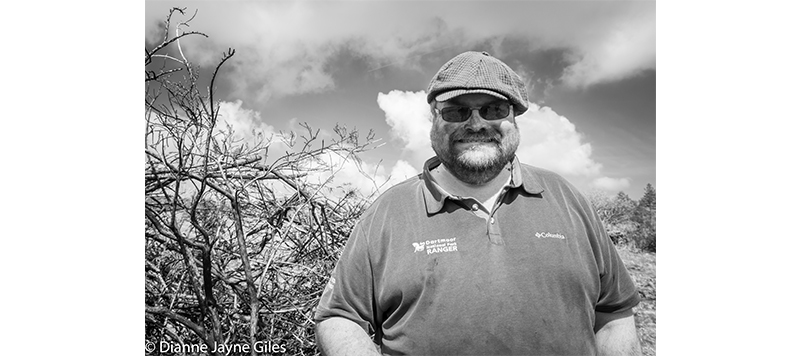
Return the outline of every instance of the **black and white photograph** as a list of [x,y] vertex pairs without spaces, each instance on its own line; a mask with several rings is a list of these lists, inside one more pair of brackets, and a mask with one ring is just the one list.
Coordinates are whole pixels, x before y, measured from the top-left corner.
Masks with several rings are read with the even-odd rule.
[[656,355],[656,2],[649,1],[145,1],[144,246],[145,355]]

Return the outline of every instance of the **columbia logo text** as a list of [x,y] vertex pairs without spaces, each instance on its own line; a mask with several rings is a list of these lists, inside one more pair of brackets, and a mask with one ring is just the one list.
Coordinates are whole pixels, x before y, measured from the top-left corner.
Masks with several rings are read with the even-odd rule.
[[567,239],[564,235],[556,233],[542,232],[537,232],[536,234],[535,232],[535,237],[541,239],[549,238],[560,239]]

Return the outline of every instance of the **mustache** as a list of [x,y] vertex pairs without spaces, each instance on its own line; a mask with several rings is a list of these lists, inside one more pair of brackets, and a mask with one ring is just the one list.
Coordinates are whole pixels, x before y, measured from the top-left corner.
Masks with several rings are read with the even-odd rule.
[[468,132],[464,130],[460,130],[455,132],[451,136],[451,141],[457,141],[461,140],[468,141],[481,141],[492,140],[500,143],[502,137],[499,132]]

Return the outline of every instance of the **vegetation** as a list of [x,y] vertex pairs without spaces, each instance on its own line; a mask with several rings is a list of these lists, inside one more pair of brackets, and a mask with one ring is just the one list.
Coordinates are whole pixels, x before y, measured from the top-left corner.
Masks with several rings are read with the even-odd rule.
[[620,246],[618,249],[620,256],[624,262],[629,273],[635,283],[639,289],[640,303],[634,310],[634,316],[637,328],[638,335],[642,346],[642,351],[645,356],[652,356],[656,354],[656,258],[655,253],[645,252],[635,249],[629,246]]
[[[344,194],[321,194],[329,191],[330,180],[314,183],[307,177],[322,173],[330,175],[338,168],[330,163],[333,154],[350,159],[373,144],[371,132],[363,143],[357,132],[336,126],[335,137],[324,140],[306,124],[304,134],[285,133],[268,137],[258,132],[249,140],[242,139],[220,122],[219,103],[214,98],[214,83],[222,65],[236,54],[234,50],[226,51],[211,75],[208,86],[203,89],[199,70],[184,57],[179,42],[188,36],[206,36],[198,32],[181,32],[191,19],[174,26],[174,35],[170,36],[172,16],[185,13],[182,9],[173,9],[166,18],[162,43],[146,48],[145,65],[145,307],[146,339],[157,345],[150,354],[162,354],[161,342],[183,350],[194,350],[188,345],[204,345],[209,354],[217,355],[215,344],[250,345],[249,354],[259,354],[255,343],[268,341],[293,354],[317,354],[313,333],[313,312],[324,286],[355,221],[365,207],[366,199],[344,187]],[[284,148],[283,152],[276,153],[275,145]],[[172,348],[164,354],[180,354]]]
[[634,310],[637,329],[642,346],[643,354],[647,356],[655,355],[656,329],[656,193],[651,184],[647,184],[642,197],[637,201],[632,200],[627,194],[620,192],[615,197],[610,197],[601,192],[590,192],[588,196],[604,224],[609,235],[616,245],[620,255],[633,280],[639,289],[640,303]]
[[649,182],[645,187],[643,197],[638,201],[632,200],[627,194],[620,192],[612,198],[601,192],[592,192],[587,195],[595,208],[613,242],[618,245],[626,245],[645,252],[656,252],[656,191]]

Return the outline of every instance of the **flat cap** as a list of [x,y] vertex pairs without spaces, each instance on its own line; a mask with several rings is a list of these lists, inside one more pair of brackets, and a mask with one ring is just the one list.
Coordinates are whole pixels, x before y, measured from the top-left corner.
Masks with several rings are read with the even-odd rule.
[[445,101],[461,95],[475,93],[482,93],[511,101],[516,117],[528,110],[528,98],[526,89],[522,78],[503,62],[486,52],[478,52],[470,51],[458,55],[443,65],[432,79],[427,90],[427,100],[429,104],[432,100]]

